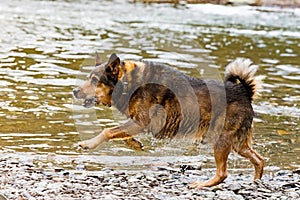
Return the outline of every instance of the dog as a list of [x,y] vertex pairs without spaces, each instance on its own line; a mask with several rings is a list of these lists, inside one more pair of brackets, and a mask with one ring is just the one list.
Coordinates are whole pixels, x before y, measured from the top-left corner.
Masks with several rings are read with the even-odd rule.
[[233,151],[250,160],[255,169],[254,180],[262,178],[264,164],[264,158],[251,148],[251,140],[253,133],[253,122],[254,112],[251,104],[257,93],[260,84],[256,75],[257,67],[248,59],[239,58],[226,66],[224,81],[206,80],[189,76],[180,71],[161,63],[142,61],[122,60],[115,54],[111,54],[107,62],[102,62],[97,53],[96,60],[96,66],[90,74],[86,82],[72,91],[76,99],[83,99],[83,107],[91,107],[97,104],[116,107],[119,111],[128,117],[128,121],[121,125],[106,129],[92,139],[80,142],[79,146],[85,149],[93,149],[105,141],[117,139],[122,140],[134,149],[142,149],[143,145],[132,136],[147,132],[152,133],[154,137],[160,139],[177,137],[181,139],[188,137],[204,143],[209,142],[213,144],[216,172],[215,176],[204,182],[193,182],[188,186],[191,188],[208,187],[216,185],[224,181],[227,176],[227,162],[229,153]]

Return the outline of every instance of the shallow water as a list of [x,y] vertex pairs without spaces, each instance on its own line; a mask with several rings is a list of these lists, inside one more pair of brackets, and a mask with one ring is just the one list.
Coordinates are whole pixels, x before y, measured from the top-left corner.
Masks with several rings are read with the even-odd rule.
[[[300,10],[248,7],[227,7],[215,5],[182,5],[129,3],[123,0],[105,1],[53,1],[15,0],[0,2],[0,23],[1,27],[0,42],[0,124],[1,152],[13,152],[18,157],[25,155],[37,157],[42,154],[67,156],[62,159],[86,156],[85,164],[90,165],[92,169],[101,167],[105,164],[115,163],[110,156],[120,155],[119,165],[133,165],[134,161],[144,166],[143,158],[147,157],[146,162],[167,162],[181,159],[184,154],[192,159],[207,157],[211,166],[214,166],[211,151],[205,146],[195,147],[188,143],[183,145],[178,141],[171,142],[165,141],[166,145],[159,141],[152,141],[149,136],[141,137],[145,144],[146,152],[133,152],[119,141],[109,142],[92,152],[84,152],[73,147],[78,141],[95,136],[103,129],[120,123],[126,119],[116,111],[102,106],[94,109],[86,109],[75,104],[72,95],[72,89],[83,81],[94,64],[93,54],[96,50],[105,59],[114,51],[123,59],[143,59],[167,63],[192,76],[221,79],[223,75],[224,67],[227,63],[237,57],[248,57],[260,66],[258,74],[265,75],[262,94],[253,104],[256,112],[254,146],[266,159],[266,165],[284,168],[300,167],[300,132],[299,128],[300,118],[300,44]],[[230,167],[251,168],[249,163],[232,155],[230,159]],[[124,162],[132,157],[132,163]]]

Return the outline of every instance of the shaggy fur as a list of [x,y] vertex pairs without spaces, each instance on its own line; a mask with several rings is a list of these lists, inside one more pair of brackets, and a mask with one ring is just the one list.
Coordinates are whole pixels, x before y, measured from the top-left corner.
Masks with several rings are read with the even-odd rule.
[[258,153],[251,148],[252,124],[254,114],[251,102],[257,94],[258,80],[254,75],[257,70],[257,66],[253,65],[249,59],[238,58],[226,67],[224,82],[213,80],[204,80],[188,76],[177,70],[160,63],[132,61],[128,60],[121,61],[117,54],[112,54],[107,62],[102,63],[97,56],[96,68],[91,73],[87,82],[73,91],[75,97],[84,100],[83,106],[90,107],[100,103],[109,106],[115,106],[118,110],[130,118],[125,124],[105,130],[94,138],[79,143],[80,147],[92,149],[96,147],[104,141],[115,139],[123,139],[131,148],[142,149],[142,144],[132,137],[137,134],[148,132],[152,133],[155,138],[184,138],[189,137],[197,141],[213,143],[215,160],[217,168],[216,175],[208,181],[191,183],[190,187],[212,186],[221,183],[227,176],[227,169],[226,165],[229,153],[233,150],[242,156],[248,158],[255,168],[254,179],[260,179],[263,173],[264,160]]

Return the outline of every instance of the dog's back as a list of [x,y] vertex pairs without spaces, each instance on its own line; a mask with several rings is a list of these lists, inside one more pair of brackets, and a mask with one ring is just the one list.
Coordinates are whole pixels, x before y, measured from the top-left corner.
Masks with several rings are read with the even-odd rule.
[[[144,127],[157,138],[172,138],[176,135],[181,136],[190,136],[196,140],[215,142],[224,129],[233,132],[234,138],[243,139],[250,133],[253,117],[253,110],[251,104],[252,99],[257,93],[257,84],[254,75],[257,69],[255,66],[252,66],[250,60],[244,59],[238,59],[226,66],[225,75],[225,81],[223,82],[212,80],[205,81],[197,78],[190,77],[180,72],[162,64],[147,62],[142,63],[138,62],[133,70],[124,75],[122,82],[116,85],[113,98],[116,106],[119,110],[127,111],[129,116],[137,123]],[[126,82],[126,89],[124,89],[123,82]],[[123,102],[129,102],[127,105]]]

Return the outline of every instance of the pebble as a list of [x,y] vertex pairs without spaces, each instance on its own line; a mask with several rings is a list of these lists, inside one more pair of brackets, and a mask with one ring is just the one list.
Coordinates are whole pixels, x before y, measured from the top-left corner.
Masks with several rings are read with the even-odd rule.
[[32,163],[24,162],[14,159],[0,159],[1,172],[0,179],[0,200],[11,199],[21,199],[26,200],[37,199],[74,199],[125,200],[162,199],[178,200],[182,199],[193,200],[199,200],[230,199],[235,200],[284,199],[293,200],[300,199],[300,168],[293,171],[279,169],[274,173],[274,177],[266,174],[262,180],[252,181],[252,175],[245,175],[231,174],[225,182],[211,188],[193,189],[188,189],[188,184],[193,180],[202,181],[213,175],[212,172],[204,171],[191,165],[182,165],[175,163],[170,167],[159,167],[155,170],[153,169],[142,171],[125,171],[106,168],[98,172],[86,170],[83,166],[76,166],[74,170],[69,170],[56,166],[49,165],[42,170],[37,166]]

